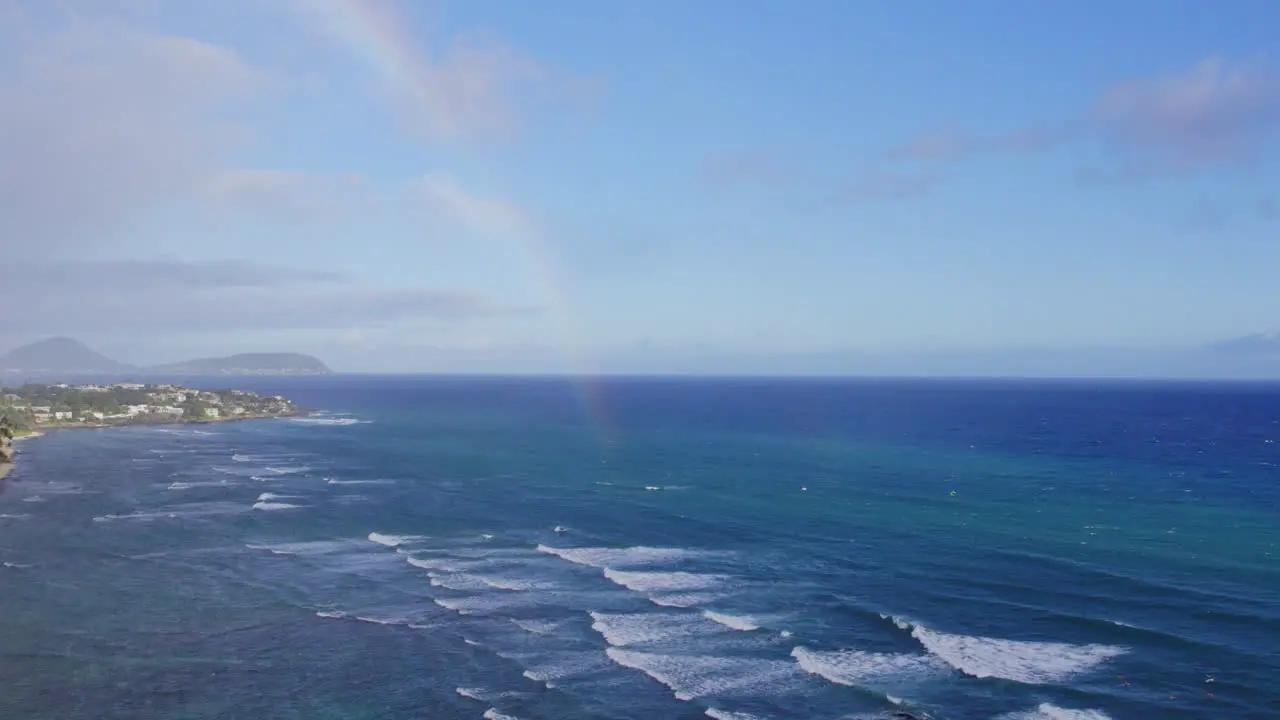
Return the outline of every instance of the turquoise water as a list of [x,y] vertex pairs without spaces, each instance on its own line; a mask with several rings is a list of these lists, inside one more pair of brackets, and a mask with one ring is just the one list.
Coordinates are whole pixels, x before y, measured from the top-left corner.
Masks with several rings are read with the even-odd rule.
[[1280,475],[1280,389],[1273,386],[906,381],[600,380],[588,388],[569,381],[342,377],[247,383],[326,411],[311,418],[204,426],[60,432],[28,442],[0,503],[0,718],[876,718],[902,711],[937,718],[1263,718],[1280,716]]

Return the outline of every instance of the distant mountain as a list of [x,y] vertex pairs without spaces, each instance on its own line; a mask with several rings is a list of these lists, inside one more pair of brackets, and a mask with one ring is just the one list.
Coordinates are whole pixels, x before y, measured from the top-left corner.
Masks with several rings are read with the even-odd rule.
[[0,357],[0,370],[35,373],[88,374],[115,374],[136,371],[135,367],[115,361],[70,338],[55,337],[18,348]]
[[37,342],[14,350],[0,357],[0,373],[15,373],[70,376],[100,374],[123,375],[302,375],[333,374],[331,370],[317,358],[297,353],[248,353],[219,358],[198,359],[184,362],[151,367],[139,367],[115,361],[70,338],[59,337]]
[[146,368],[149,373],[169,375],[244,375],[248,374],[299,375],[325,375],[332,374],[332,370],[315,357],[296,353],[246,353],[227,357],[199,359],[173,364]]
[[1221,342],[1209,346],[1209,350],[1219,354],[1241,357],[1253,357],[1280,356],[1280,332],[1265,333],[1250,335]]

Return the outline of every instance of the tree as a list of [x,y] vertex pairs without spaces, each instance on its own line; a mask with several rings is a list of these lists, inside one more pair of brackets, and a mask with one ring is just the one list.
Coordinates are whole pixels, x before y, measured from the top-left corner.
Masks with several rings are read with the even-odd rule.
[[2,438],[6,441],[9,441],[13,439],[15,435],[15,429],[7,416],[0,416],[0,438]]

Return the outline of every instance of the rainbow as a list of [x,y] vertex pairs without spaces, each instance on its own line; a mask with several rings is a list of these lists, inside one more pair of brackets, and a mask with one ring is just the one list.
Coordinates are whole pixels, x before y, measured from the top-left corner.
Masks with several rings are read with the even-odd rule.
[[[411,25],[396,13],[393,3],[380,0],[316,0],[294,3],[298,9],[320,24],[323,30],[360,58],[392,91],[405,95],[420,103],[435,126],[435,133],[445,137],[457,134],[459,118],[442,91],[442,76],[406,29]],[[559,324],[561,333],[565,339],[581,338],[584,332],[571,311],[572,304],[562,279],[556,250],[517,209],[494,200],[471,197],[469,201],[488,206],[500,219],[488,233],[509,243],[509,248],[528,269],[537,293]],[[617,441],[616,425],[607,411],[597,374],[580,358],[567,351],[560,358],[569,375],[576,399],[601,445]]]

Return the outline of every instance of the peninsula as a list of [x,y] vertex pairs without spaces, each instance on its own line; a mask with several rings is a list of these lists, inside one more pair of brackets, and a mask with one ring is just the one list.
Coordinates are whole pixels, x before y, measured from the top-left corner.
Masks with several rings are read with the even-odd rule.
[[11,441],[53,429],[68,428],[96,428],[142,424],[205,423],[295,416],[303,412],[296,404],[281,396],[263,396],[253,392],[233,389],[210,391],[169,384],[118,383],[107,385],[88,384],[73,385],[65,384],[29,384],[14,388],[0,388],[0,479],[9,473],[15,452]]

